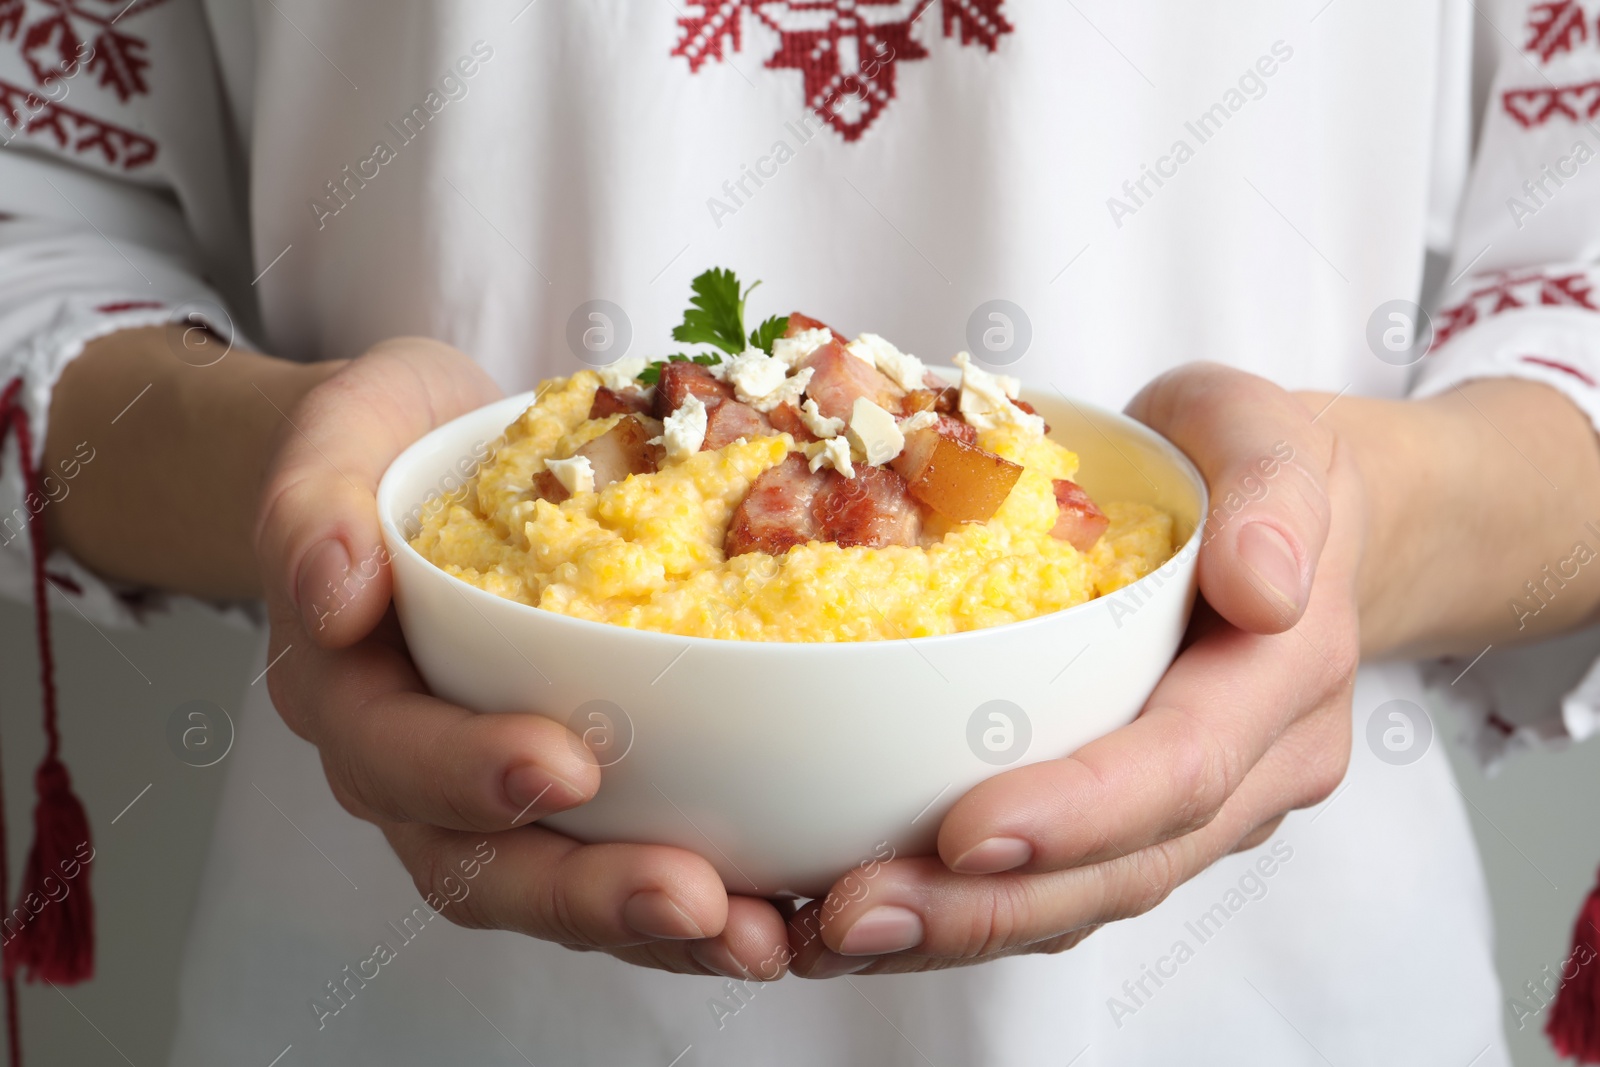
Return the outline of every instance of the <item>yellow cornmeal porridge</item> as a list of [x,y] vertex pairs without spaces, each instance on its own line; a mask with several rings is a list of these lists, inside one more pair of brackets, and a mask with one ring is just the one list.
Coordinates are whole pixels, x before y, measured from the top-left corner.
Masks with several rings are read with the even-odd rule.
[[557,503],[533,498],[528,487],[548,458],[563,458],[611,428],[622,416],[587,419],[600,379],[590,370],[548,383],[540,399],[520,416],[464,491],[429,508],[411,545],[450,574],[497,595],[571,616],[682,635],[772,641],[854,641],[943,634],[1003,624],[1073,606],[1131,583],[1166,561],[1172,553],[1172,517],[1147,505],[1112,502],[1101,505],[1111,525],[1087,555],[1049,534],[1058,514],[1051,479],[1074,477],[1078,456],[1048,439],[1003,426],[980,433],[979,445],[1023,466],[1023,474],[988,522],[957,525],[931,518],[924,520],[920,547],[842,547],[830,542],[803,543],[777,558],[758,551],[726,559],[722,548],[730,518],[758,474],[783,461],[794,445],[787,434],[728,445]]

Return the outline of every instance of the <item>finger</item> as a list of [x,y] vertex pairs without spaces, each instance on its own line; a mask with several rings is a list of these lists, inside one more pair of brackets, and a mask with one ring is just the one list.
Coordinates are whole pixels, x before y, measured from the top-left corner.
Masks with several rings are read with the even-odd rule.
[[864,892],[843,885],[791,923],[790,940],[797,953],[790,969],[813,978],[831,973],[887,973],[969,963],[1019,952],[1061,951],[1098,925],[1144,913],[1165,899],[1177,887],[1225,855],[1267,840],[1285,810],[1315,805],[1333,793],[1347,768],[1350,743],[1348,707],[1338,692],[1290,726],[1208,824],[1193,833],[1099,863],[1039,874],[1013,872],[984,876],[961,875],[930,858],[889,861]]
[[1334,697],[1315,712],[1293,723],[1250,773],[1231,802],[1243,808],[1242,820],[1250,827],[1234,847],[1234,851],[1244,851],[1261,845],[1275,833],[1288,811],[1313,807],[1332,797],[1346,779],[1352,743],[1349,701]]
[[1009,948],[981,958],[936,957],[906,953],[877,956],[843,956],[828,949],[818,940],[806,955],[797,955],[791,965],[792,972],[798,977],[815,980],[839,977],[851,974],[874,975],[902,973],[915,973],[956,968],[1021,954],[1055,954],[1072,949],[1102,927],[1100,923],[1068,931],[1028,944]]
[[[586,846],[535,825],[491,835],[461,833],[416,823],[385,823],[381,828],[427,902],[451,921],[470,928],[504,929],[563,944],[608,949],[665,940],[687,943],[724,934],[730,913],[728,896],[719,877],[708,861],[687,851],[666,846],[609,844]],[[460,864],[476,856],[479,876],[467,882]],[[746,921],[739,937],[747,939],[752,924]]]
[[1189,848],[1170,845],[1100,865],[1038,875],[1008,874],[978,877],[953,874],[932,856],[887,862],[865,896],[843,902],[835,911],[825,902],[813,902],[790,922],[790,947],[800,946],[790,969],[804,977],[831,977],[838,973],[881,973],[888,958],[904,955],[906,970],[980,961],[1060,937],[1152,906],[1180,881],[1177,863],[1200,870],[1200,858],[1184,859]]
[[1193,364],[1163,375],[1140,392],[1128,407],[1129,413],[1165,435],[1194,460],[1210,487],[1211,501],[1198,568],[1203,597],[1229,622],[1253,633],[1277,633],[1294,625],[1306,607],[1331,518],[1327,480],[1335,446],[1332,434],[1314,422],[1314,414],[1287,392],[1262,378],[1215,364]]
[[272,695],[293,729],[318,747],[330,785],[347,810],[368,820],[417,821],[460,830],[501,831],[588,801],[599,787],[600,771],[578,738],[553,720],[533,714],[477,714],[427,695],[404,654],[375,641],[337,652],[310,650],[297,661],[296,669],[277,672]]
[[344,647],[366,634],[386,610],[390,591],[386,551],[374,503],[379,478],[398,453],[436,425],[496,398],[500,393],[486,374],[464,355],[438,342],[406,338],[381,344],[318,386],[290,413],[276,458],[266,476],[256,534],[257,552],[264,568],[264,587],[276,621],[288,614],[298,615],[310,640],[327,647]]
[[662,941],[611,949],[610,954],[635,965],[681,973],[707,975],[755,983],[775,981],[787,974],[790,955],[784,918],[771,902],[748,897],[730,896],[728,900],[728,918],[723,932],[714,938],[686,942]]
[[955,872],[991,875],[1003,870],[1049,871],[1118,857],[1189,832],[1209,822],[1303,705],[1306,678],[1329,669],[1297,633],[1259,637],[1222,624],[1200,638],[1172,664],[1138,718],[1066,757],[1022,767],[979,783],[957,802],[939,828],[939,854]]
[[[889,973],[974,963],[1016,953],[1059,951],[1076,943],[1094,927],[1147,912],[1169,896],[1175,888],[1236,848],[1244,836],[1266,821],[1273,790],[1253,787],[1239,791],[1216,820],[1194,833],[1101,863],[1040,874],[963,875],[952,872],[934,857],[898,860],[885,864],[867,894],[816,920],[818,941],[833,956],[872,962],[854,973]],[[794,973],[816,977],[816,969],[850,965],[815,951],[790,963]],[[797,939],[791,923],[791,944]]]
[[[974,874],[1007,870],[1044,871],[1107,860],[1187,833],[1211,821],[1264,755],[1283,744],[1295,720],[1329,706],[1347,708],[1360,651],[1352,597],[1358,546],[1344,526],[1356,519],[1342,510],[1313,586],[1313,609],[1287,634],[1259,635],[1242,632],[1203,607],[1191,629],[1195,637],[1159,682],[1138,719],[1064,758],[1014,770],[980,783],[959,800],[940,826],[939,853],[953,868]],[[1341,776],[1348,756],[1348,741],[1308,753],[1292,773],[1315,783],[1319,769]],[[1353,476],[1347,457],[1336,456],[1331,479],[1341,491]],[[1286,780],[1279,813],[1291,808],[1297,783]]]

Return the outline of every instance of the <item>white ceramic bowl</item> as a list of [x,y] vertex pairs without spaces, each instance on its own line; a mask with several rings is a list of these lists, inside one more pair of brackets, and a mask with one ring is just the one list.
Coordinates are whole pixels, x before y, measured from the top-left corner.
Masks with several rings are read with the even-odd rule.
[[1192,605],[1206,487],[1192,464],[1167,440],[1125,416],[1038,392],[1023,393],[1082,460],[1081,483],[1097,499],[1153,503],[1175,515],[1181,549],[1167,565],[1114,595],[1031,620],[954,635],[864,643],[769,643],[681,637],[576,619],[496,597],[436,569],[407,544],[420,501],[458,486],[483,451],[532,400],[533,393],[507,398],[436,429],[403,452],[382,478],[377,501],[391,557],[397,611],[411,654],[435,695],[480,712],[536,712],[566,723],[586,738],[603,767],[601,790],[592,802],[543,822],[580,840],[666,843],[698,852],[714,864],[731,891],[764,896],[821,896],[838,877],[873,859],[932,853],[941,817],[970,786],[1010,767],[1060,757],[1133,719],[1175,654]]

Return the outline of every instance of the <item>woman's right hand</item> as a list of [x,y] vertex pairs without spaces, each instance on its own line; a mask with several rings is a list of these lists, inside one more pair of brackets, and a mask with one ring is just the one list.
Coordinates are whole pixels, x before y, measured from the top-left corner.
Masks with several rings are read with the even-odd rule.
[[[349,812],[379,826],[425,898],[447,902],[440,913],[462,926],[511,930],[578,949],[601,949],[631,963],[685,973],[778,978],[787,943],[784,920],[769,902],[729,895],[709,861],[684,850],[659,845],[583,844],[538,826],[539,817],[584,803],[600,787],[601,773],[574,736],[552,719],[534,714],[476,714],[432,697],[411,662],[390,604],[390,573],[374,500],[379,477],[399,452],[432,428],[499,397],[499,389],[471,360],[451,347],[421,338],[386,340],[315,386],[292,412],[266,474],[255,538],[271,625],[269,687],[276,707],[292,731],[317,747],[333,794]],[[461,900],[451,902],[446,879],[457,885],[485,839],[495,852]]]

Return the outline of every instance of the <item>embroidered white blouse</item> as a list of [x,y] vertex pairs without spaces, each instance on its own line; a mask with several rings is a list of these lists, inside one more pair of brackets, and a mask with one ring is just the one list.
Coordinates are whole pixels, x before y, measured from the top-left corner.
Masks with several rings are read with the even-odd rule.
[[[940,361],[963,347],[979,305],[1001,298],[1021,309],[1030,339],[1009,372],[1114,406],[1150,377],[1187,359],[1219,359],[1293,386],[1382,395],[1443,391],[1468,378],[1508,374],[1550,383],[1600,420],[1600,162],[1600,10],[1592,0],[1457,2],[1374,5],[1355,0],[1187,5],[1035,0],[586,0],[386,0],[0,0],[0,386],[18,376],[41,438],[53,381],[90,337],[192,314],[294,360],[347,357],[395,333],[438,335],[477,357],[509,391],[575,368],[568,323],[585,302],[605,299],[623,309],[634,355],[654,352],[681,310],[688,278],[714,263],[766,281],[763,292]],[[311,753],[260,703],[246,706],[188,955],[175,1064],[283,1063],[1027,1064],[1505,1062],[1482,879],[1442,751],[1396,769],[1359,746],[1337,807],[1290,816],[1272,846],[1219,864],[1149,915],[1102,930],[1073,952],[942,973],[756,988],[636,970],[601,956],[435,922],[397,934],[419,901],[377,832],[340,812]],[[0,457],[0,593],[28,595],[26,516],[71,486],[61,471],[30,495],[9,446]],[[1593,679],[1568,700],[1565,723],[1478,689],[1488,751],[1593,728]],[[150,597],[110,588],[61,555],[48,564],[91,618],[127,622]],[[1355,725],[1393,695],[1424,699],[1415,667],[1362,670]],[[1429,328],[1415,310],[1430,249],[1447,264]],[[370,981],[338,984],[381,940],[393,956]],[[251,786],[269,793],[340,869],[308,848]],[[1565,646],[1553,653],[1575,679],[1586,663]],[[115,424],[87,448],[116,446]]]

